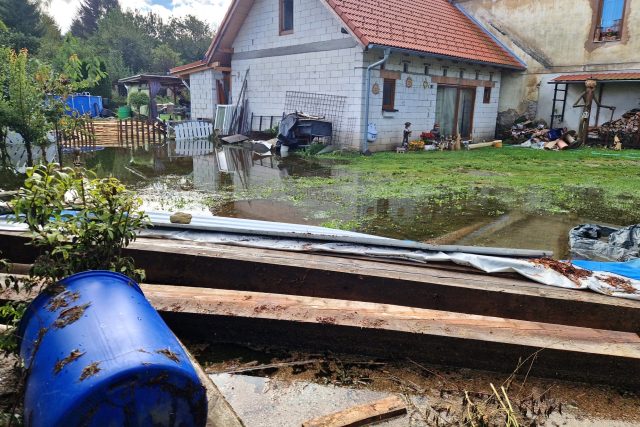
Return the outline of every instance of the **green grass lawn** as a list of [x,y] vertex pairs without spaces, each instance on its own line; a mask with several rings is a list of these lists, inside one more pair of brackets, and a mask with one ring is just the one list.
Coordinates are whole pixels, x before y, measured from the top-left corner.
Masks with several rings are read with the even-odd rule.
[[539,150],[506,147],[501,149],[489,148],[476,150],[452,152],[423,152],[400,154],[386,152],[375,154],[371,157],[338,155],[338,158],[346,159],[347,163],[344,167],[362,174],[371,174],[374,181],[383,181],[393,189],[411,188],[415,185],[484,186],[499,187],[525,191],[534,187],[541,189],[557,190],[566,187],[579,187],[600,189],[609,195],[622,195],[627,196],[640,195],[640,152],[627,151],[620,154],[611,151],[587,149],[556,152]]
[[557,152],[507,147],[452,152],[376,153],[369,157],[352,154],[337,154],[322,157],[334,161],[332,178],[296,178],[294,188],[287,192],[303,204],[305,199],[313,198],[333,201],[338,208],[366,204],[379,199],[402,200],[409,204],[417,203],[450,208],[454,205],[460,205],[463,211],[468,204],[494,202],[501,206],[500,210],[518,210],[541,214],[568,214],[616,224],[640,223],[640,152],[628,151],[620,153],[604,150],[587,149]]

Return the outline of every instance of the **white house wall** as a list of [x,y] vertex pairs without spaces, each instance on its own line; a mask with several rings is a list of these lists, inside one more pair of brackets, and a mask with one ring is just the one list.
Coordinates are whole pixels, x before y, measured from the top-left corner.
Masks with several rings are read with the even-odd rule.
[[[432,81],[432,76],[443,76],[443,67],[448,67],[448,77],[458,77],[461,67],[465,70],[464,78],[474,80],[478,71],[480,80],[489,80],[491,72],[496,86],[492,89],[490,104],[483,104],[484,87],[477,87],[476,92],[472,135],[475,141],[494,139],[500,89],[500,71],[494,68],[472,64],[465,64],[425,57],[392,54],[385,66],[385,70],[401,72],[401,79],[396,81],[395,112],[382,112],[383,91],[383,79],[380,75],[380,70],[372,70],[371,87],[377,82],[381,92],[376,95],[371,92],[369,123],[375,123],[378,133],[378,141],[369,145],[370,151],[392,150],[401,144],[405,122],[412,122],[413,138],[417,140],[422,132],[431,130],[435,123],[437,90],[438,84]],[[366,54],[367,63],[373,63],[382,57],[382,52],[371,52]],[[405,83],[409,77],[413,80],[413,86],[409,89]],[[404,64],[409,61],[408,73],[403,72]],[[425,75],[425,65],[429,67],[429,74]]]
[[294,0],[294,33],[279,36],[279,17],[278,0],[256,0],[233,44],[234,54],[232,58],[232,100],[236,101],[246,70],[250,69],[248,77],[247,96],[250,114],[281,117],[284,112],[286,91],[296,91],[343,96],[347,97],[338,143],[350,145],[360,137],[353,132],[360,132],[357,123],[361,117],[362,91],[362,49],[351,35],[342,33],[340,23],[319,0]]
[[[363,49],[352,36],[343,33],[341,22],[318,0],[294,0],[294,34],[280,36],[278,32],[279,22],[279,6],[276,0],[256,0],[233,44],[232,69],[232,101],[236,102],[246,70],[250,68],[246,95],[250,113],[260,116],[281,116],[284,111],[286,91],[296,91],[343,96],[347,97],[339,144],[360,150],[362,130],[365,123],[363,116],[366,91],[372,88],[365,88],[366,65],[381,58],[381,51],[363,54]],[[458,77],[460,68],[466,68],[465,79],[475,79],[476,70],[480,71],[480,79],[489,81],[489,72],[493,73],[495,84],[489,104],[483,104],[483,87],[477,88],[472,136],[477,140],[494,138],[500,88],[500,71],[491,67],[403,55],[393,54],[387,66],[388,70],[403,71],[402,61],[410,60],[409,71],[397,82],[395,108],[400,111],[393,113],[382,113],[382,94],[383,80],[378,69],[372,72],[372,85],[377,82],[381,90],[378,95],[371,94],[371,102],[369,122],[375,123],[379,133],[379,139],[369,147],[372,151],[389,150],[400,144],[405,121],[413,122],[414,137],[419,137],[420,132],[431,130],[435,121],[437,85],[431,82],[431,76],[442,76],[442,66],[449,66],[449,76]],[[407,88],[405,84],[407,77],[413,78],[413,88]],[[425,63],[430,65],[429,77],[424,74]]]
[[206,119],[213,120],[215,113],[215,109],[217,102],[217,97],[215,80],[222,77],[222,73],[217,73],[213,70],[204,70],[190,75],[191,114],[191,119]]

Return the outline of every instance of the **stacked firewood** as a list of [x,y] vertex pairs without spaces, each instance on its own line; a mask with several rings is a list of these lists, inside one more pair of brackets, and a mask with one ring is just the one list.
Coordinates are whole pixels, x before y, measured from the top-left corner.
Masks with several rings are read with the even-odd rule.
[[640,148],[640,109],[633,109],[624,114],[620,119],[605,123],[599,127],[598,132],[602,142],[606,145],[611,145],[616,137],[617,136],[621,142],[623,148]]

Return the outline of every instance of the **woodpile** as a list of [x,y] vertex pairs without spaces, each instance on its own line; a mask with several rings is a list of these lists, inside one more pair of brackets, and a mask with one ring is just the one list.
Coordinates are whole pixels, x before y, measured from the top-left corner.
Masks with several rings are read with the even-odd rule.
[[625,113],[620,119],[608,122],[599,127],[598,133],[603,143],[608,146],[613,145],[617,135],[622,145],[622,148],[640,148],[640,109],[634,109]]

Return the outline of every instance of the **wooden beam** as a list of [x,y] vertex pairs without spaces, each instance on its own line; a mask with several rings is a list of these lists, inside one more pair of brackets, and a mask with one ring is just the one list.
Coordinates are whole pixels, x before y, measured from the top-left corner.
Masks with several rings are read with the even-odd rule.
[[302,427],[351,427],[362,426],[396,417],[407,413],[406,405],[403,400],[396,396],[392,396],[383,399],[346,409],[342,411],[316,418],[303,422]]
[[[145,269],[148,282],[245,291],[274,293],[390,304],[506,318],[629,332],[640,332],[640,302],[605,296],[591,292],[556,288],[506,276],[492,276],[481,273],[441,269],[436,263],[427,266],[397,264],[380,260],[362,260],[315,254],[165,240],[140,238],[125,251],[127,256],[132,256],[139,267]],[[0,252],[13,262],[32,263],[37,254],[32,246],[25,246],[29,239],[14,233],[0,231]],[[203,272],[219,272],[216,274],[203,274]]]
[[[295,350],[316,352],[331,351],[383,358],[408,358],[429,363],[506,372],[510,373],[524,360],[530,360],[535,355],[531,371],[533,375],[577,381],[601,382],[640,390],[640,337],[637,333],[611,331],[449,312],[381,304],[320,298],[164,285],[141,284],[144,294],[178,336],[184,338],[216,342],[274,346]],[[16,294],[10,289],[0,293],[0,300],[25,299],[26,293]]]
[[520,362],[536,354],[532,375],[580,381],[598,382],[640,388],[640,337],[636,333],[610,331],[414,308],[343,300],[173,286],[142,285],[144,293],[176,333],[189,338],[220,342],[275,346],[306,351],[331,351],[387,358],[409,358],[425,362],[498,371],[512,372]]

